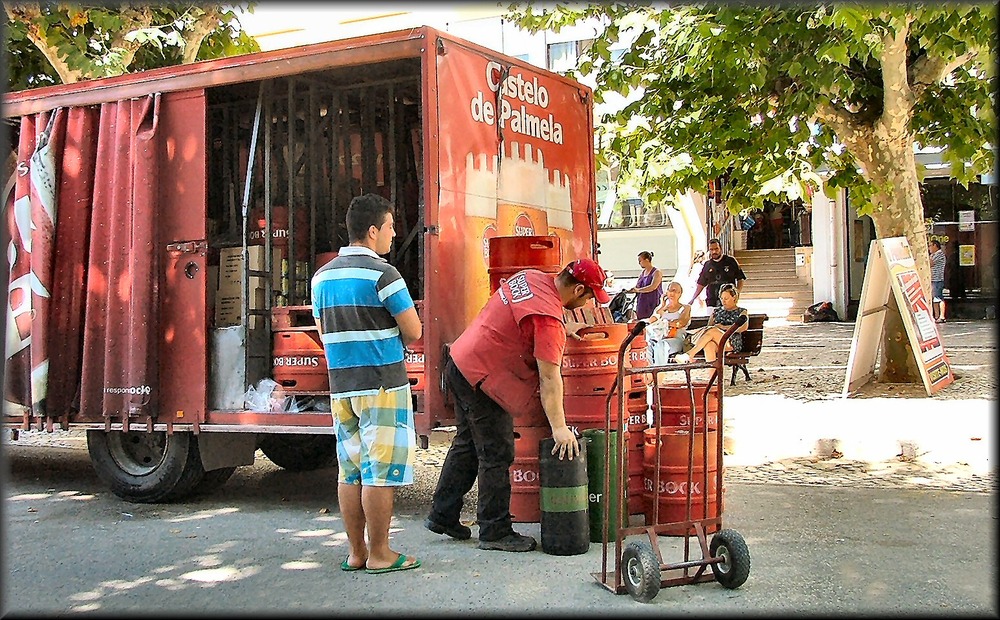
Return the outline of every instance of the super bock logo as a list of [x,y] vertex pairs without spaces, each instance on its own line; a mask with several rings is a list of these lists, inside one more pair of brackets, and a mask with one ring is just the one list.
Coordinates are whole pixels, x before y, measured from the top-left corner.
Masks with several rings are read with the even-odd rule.
[[510,287],[511,293],[511,300],[514,304],[532,298],[533,294],[528,284],[526,276],[523,272],[507,280],[506,284]]
[[535,234],[533,222],[531,220],[525,213],[520,213],[516,219],[514,225],[514,234],[517,236],[532,236]]

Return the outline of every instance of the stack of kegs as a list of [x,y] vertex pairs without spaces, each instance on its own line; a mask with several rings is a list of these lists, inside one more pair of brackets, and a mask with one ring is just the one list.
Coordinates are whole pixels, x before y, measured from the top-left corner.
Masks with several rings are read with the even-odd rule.
[[708,382],[692,382],[690,392],[687,383],[670,383],[662,385],[657,389],[659,398],[659,417],[661,426],[672,426],[689,427],[692,408],[692,394],[694,402],[694,410],[696,417],[695,427],[701,429],[703,422],[701,417],[707,409],[709,420],[709,426],[714,428],[717,424],[718,410],[718,398],[716,392],[708,390]]
[[[646,526],[720,517],[723,509],[718,491],[718,473],[721,465],[718,456],[718,400],[716,394],[709,391],[707,383],[692,383],[690,390],[686,382],[658,386],[660,429],[651,428],[644,431],[643,470],[643,487],[646,500],[645,513]],[[694,533],[693,528],[678,527],[663,533],[667,535],[680,536]],[[718,530],[717,526],[708,526],[705,531],[710,534]],[[689,449],[692,453],[690,479],[688,473]],[[691,501],[691,511],[688,517],[687,504],[689,496]],[[694,397],[694,407],[692,408],[692,392]]]
[[[563,359],[562,370],[564,389],[564,405],[567,424],[581,432],[590,429],[604,429],[608,414],[608,395],[612,390],[618,375],[618,352],[629,332],[628,326],[620,323],[599,323],[579,330],[580,340],[568,339]],[[623,442],[626,447],[628,460],[628,514],[644,514],[644,501],[642,495],[642,433],[648,426],[646,411],[647,401],[645,385],[635,388],[631,381],[625,380],[625,421],[620,416],[622,394],[617,391],[610,401],[610,426],[612,430],[624,428]]]
[[[514,419],[514,461],[509,470],[511,486],[510,511],[513,522],[539,522],[541,513],[540,502],[539,446],[542,439],[551,437],[551,427],[542,415],[541,419],[525,420]],[[522,422],[535,422],[532,424],[526,424]]]
[[[627,358],[628,367],[634,369],[651,366],[651,356],[645,336],[645,329],[631,341],[627,354]],[[645,373],[635,374],[630,376],[631,388],[635,390],[641,389],[645,389],[649,383],[650,379],[649,375]],[[628,330],[630,331],[635,328],[636,322],[628,323]]]
[[280,308],[275,308],[272,315],[272,377],[288,393],[329,392],[329,376],[323,344],[313,318],[311,306],[287,306]]

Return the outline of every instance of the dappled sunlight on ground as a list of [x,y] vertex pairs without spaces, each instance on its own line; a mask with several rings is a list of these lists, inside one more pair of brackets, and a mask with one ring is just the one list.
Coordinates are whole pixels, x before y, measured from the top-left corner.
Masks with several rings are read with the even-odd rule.
[[216,516],[238,512],[240,509],[236,507],[223,507],[221,508],[197,511],[189,515],[180,516],[169,519],[170,522],[177,523],[207,519]]
[[[340,553],[328,551],[329,547],[346,547],[346,534],[332,529],[312,530],[294,530],[276,527],[274,532],[290,535],[288,540],[298,540],[309,545],[299,550],[296,559],[275,558],[272,566],[253,555],[245,540],[228,540],[210,545],[199,554],[191,556],[182,561],[150,569],[144,574],[129,580],[119,579],[104,581],[92,589],[75,593],[70,596],[70,612],[100,611],[108,598],[121,595],[142,587],[154,587],[176,592],[195,587],[208,588],[267,575],[275,570],[294,571],[339,570]],[[173,530],[169,533],[180,534],[181,530]]]

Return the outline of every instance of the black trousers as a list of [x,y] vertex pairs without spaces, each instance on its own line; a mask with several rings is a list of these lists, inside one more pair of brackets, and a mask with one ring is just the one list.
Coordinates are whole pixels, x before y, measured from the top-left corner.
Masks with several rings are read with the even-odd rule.
[[484,393],[470,385],[450,358],[445,370],[446,379],[455,399],[456,433],[445,460],[433,498],[430,518],[441,525],[451,525],[459,522],[464,497],[478,479],[478,501],[477,512],[480,540],[497,540],[513,532],[510,510],[511,487],[508,470],[514,459],[513,417]]

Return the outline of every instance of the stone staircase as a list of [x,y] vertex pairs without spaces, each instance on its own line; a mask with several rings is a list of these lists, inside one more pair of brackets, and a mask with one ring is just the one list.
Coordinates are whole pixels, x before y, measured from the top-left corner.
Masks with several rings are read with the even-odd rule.
[[813,289],[811,283],[797,276],[794,247],[780,249],[750,250],[737,250],[732,253],[747,276],[742,289],[739,305],[748,309],[749,313],[766,313],[771,320],[802,321],[802,316],[808,306],[813,304]]

